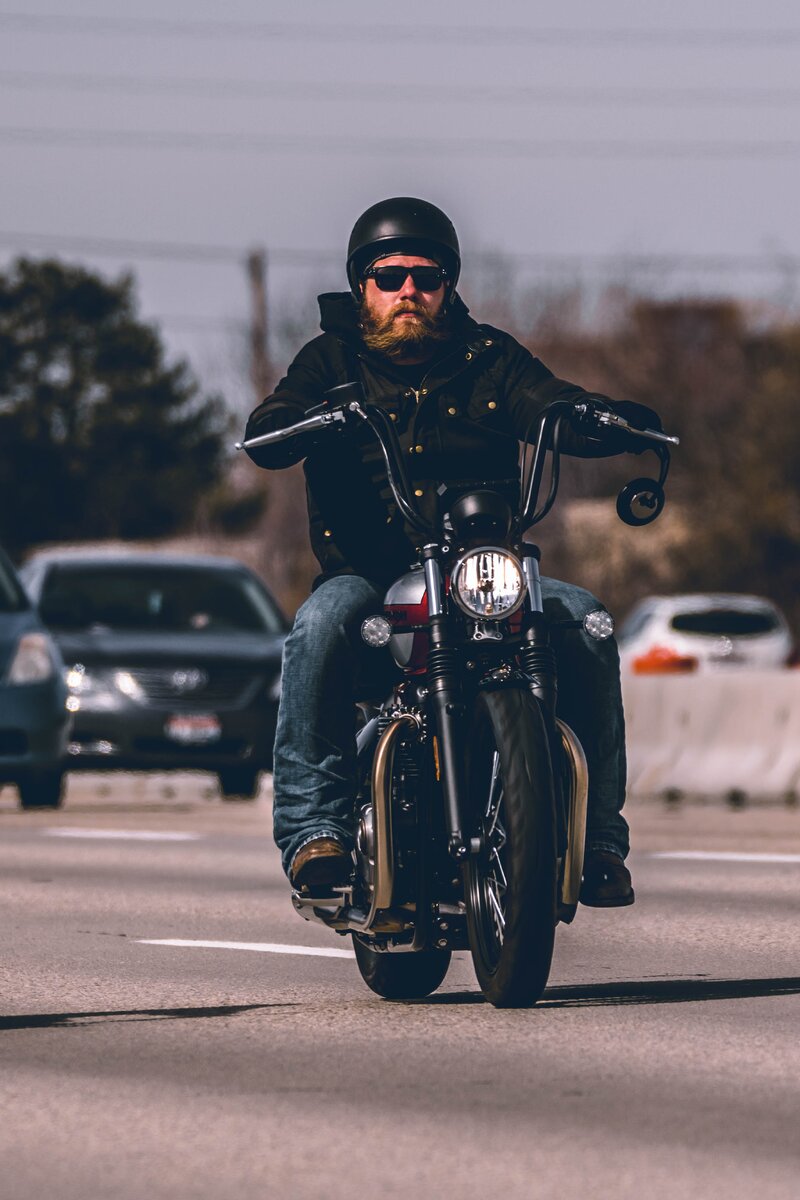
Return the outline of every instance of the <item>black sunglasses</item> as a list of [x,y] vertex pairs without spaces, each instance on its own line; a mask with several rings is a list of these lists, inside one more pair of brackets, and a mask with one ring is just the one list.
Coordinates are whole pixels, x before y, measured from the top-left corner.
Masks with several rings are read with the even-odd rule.
[[447,277],[445,272],[440,267],[422,266],[416,266],[408,268],[400,266],[385,266],[381,267],[370,267],[365,273],[365,278],[373,278],[378,289],[383,292],[396,292],[400,290],[410,274],[415,288],[420,291],[428,293],[437,291],[443,284]]

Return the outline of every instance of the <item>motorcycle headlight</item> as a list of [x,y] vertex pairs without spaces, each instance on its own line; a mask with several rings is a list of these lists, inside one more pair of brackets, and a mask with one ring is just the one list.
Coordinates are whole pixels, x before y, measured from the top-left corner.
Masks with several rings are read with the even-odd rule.
[[479,548],[465,554],[455,565],[451,578],[451,593],[458,606],[471,618],[483,620],[499,620],[508,617],[520,607],[525,597],[526,586],[522,565],[516,557],[509,553],[492,548]]

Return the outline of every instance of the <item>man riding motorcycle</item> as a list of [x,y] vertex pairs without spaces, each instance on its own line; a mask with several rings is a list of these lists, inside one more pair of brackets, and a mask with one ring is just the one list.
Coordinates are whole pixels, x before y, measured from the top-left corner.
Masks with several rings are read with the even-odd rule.
[[[456,290],[461,263],[458,239],[449,217],[429,202],[400,196],[373,205],[357,220],[348,243],[347,272],[351,292],[320,295],[322,334],[302,348],[274,392],[249,416],[247,439],[293,424],[324,403],[324,393],[335,386],[359,381],[369,402],[384,409],[395,425],[421,512],[432,517],[443,493],[481,481],[519,492],[519,443],[527,440],[540,410],[554,399],[588,400],[591,396],[577,385],[558,379],[509,334],[473,320]],[[344,883],[350,873],[354,834],[355,708],[357,682],[370,667],[360,633],[362,619],[381,609],[386,586],[420,557],[417,539],[396,508],[386,482],[379,447],[352,434],[328,441],[312,434],[247,452],[260,467],[280,470],[304,458],[311,543],[322,569],[286,643],[274,760],[274,832],[293,887],[313,889]],[[613,639],[600,642],[586,636],[579,622],[599,604],[587,591],[552,579],[541,579],[545,614],[562,624],[556,645],[559,681],[558,715],[576,732],[587,756],[590,786],[581,902],[598,908],[633,904],[634,893],[625,860],[629,847],[628,826],[621,812],[625,795],[625,744],[618,655]],[[584,458],[640,451],[643,444],[620,430],[587,437],[577,428],[569,430],[561,449]],[[661,429],[657,415],[642,405],[600,399],[634,426]]]

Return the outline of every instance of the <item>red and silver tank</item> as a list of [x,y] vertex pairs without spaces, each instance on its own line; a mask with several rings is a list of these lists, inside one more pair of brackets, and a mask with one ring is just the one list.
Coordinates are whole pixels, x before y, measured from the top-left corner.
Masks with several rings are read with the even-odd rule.
[[384,604],[385,614],[393,629],[398,629],[390,636],[389,649],[398,666],[413,673],[425,670],[428,650],[428,609],[425,579],[423,570],[419,568],[408,572],[391,584],[386,593]]

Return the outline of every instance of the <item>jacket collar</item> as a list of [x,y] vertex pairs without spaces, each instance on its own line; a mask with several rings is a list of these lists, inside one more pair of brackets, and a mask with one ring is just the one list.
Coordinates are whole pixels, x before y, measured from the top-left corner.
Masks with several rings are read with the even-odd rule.
[[[323,332],[332,334],[358,350],[363,349],[360,333],[358,317],[358,308],[351,292],[325,293],[318,297]],[[454,334],[454,341],[468,341],[475,336],[478,326],[470,316],[468,308],[456,292],[451,300]]]

